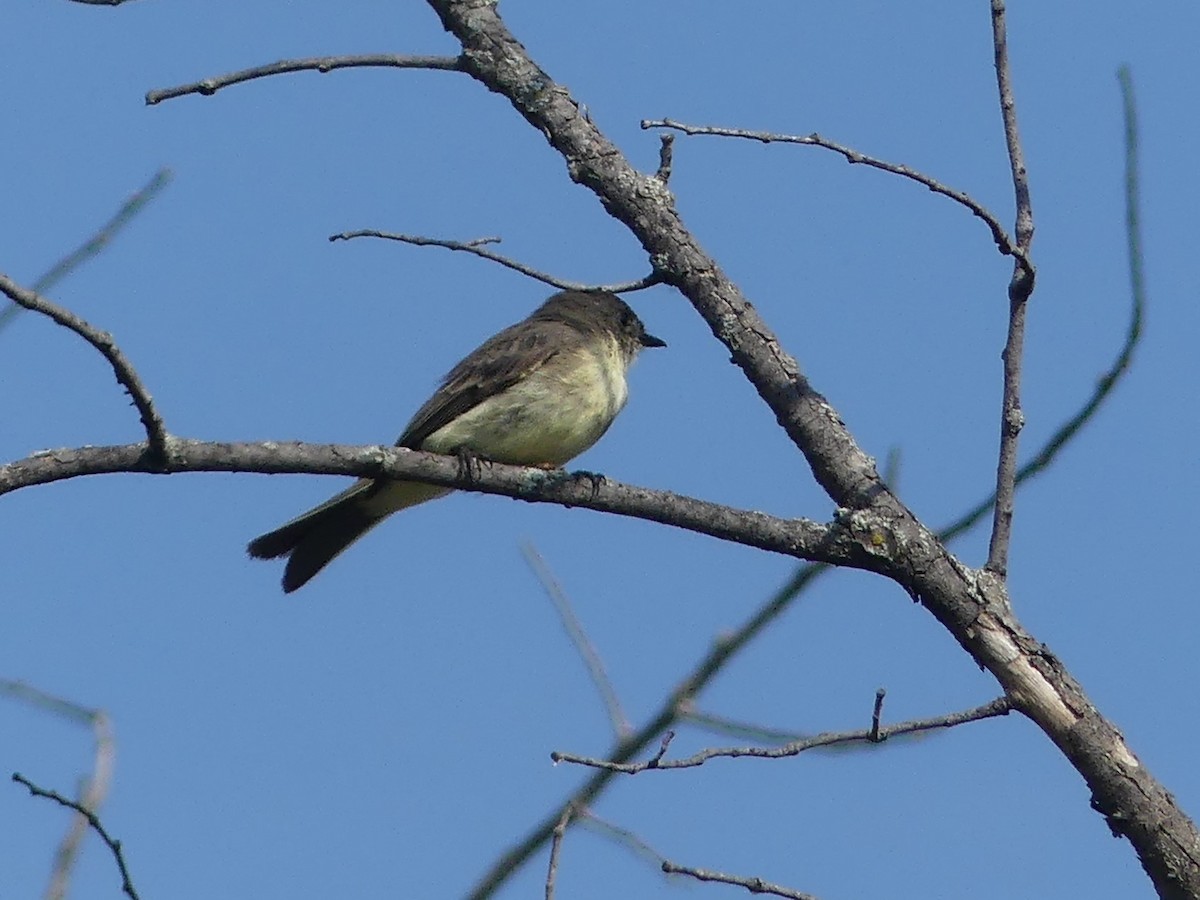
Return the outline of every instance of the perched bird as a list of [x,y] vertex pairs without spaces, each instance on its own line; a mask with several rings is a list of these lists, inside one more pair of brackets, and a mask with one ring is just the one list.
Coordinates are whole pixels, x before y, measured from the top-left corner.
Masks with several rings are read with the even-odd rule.
[[[627,304],[612,293],[600,291],[563,291],[552,296],[528,317],[491,337],[454,367],[431,398],[418,410],[395,445],[443,454],[458,453],[503,463],[558,468],[593,445],[606,431],[627,400],[626,371],[642,348],[667,346],[664,341],[647,333],[640,319]],[[363,478],[343,492],[284,525],[249,542],[248,553],[257,559],[288,557],[282,581],[285,593],[303,586],[348,546],[393,512],[448,494],[451,489],[417,482]]]

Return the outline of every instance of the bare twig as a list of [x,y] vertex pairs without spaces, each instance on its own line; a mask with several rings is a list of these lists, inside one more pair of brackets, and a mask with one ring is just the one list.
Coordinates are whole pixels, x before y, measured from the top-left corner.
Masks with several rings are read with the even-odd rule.
[[740,138],[766,143],[778,142],[820,147],[838,153],[851,164],[861,164],[909,179],[964,206],[987,226],[997,247],[1002,254],[1024,259],[1025,253],[1010,237],[996,216],[965,192],[950,187],[933,178],[907,166],[872,157],[815,133],[804,136],[713,126],[699,126],[682,123],[668,118],[654,120],[641,120],[642,129],[657,128],[673,129],[688,135],[709,135]]
[[857,742],[879,742],[893,735],[951,727],[978,720],[1007,714],[1012,709],[1007,697],[1002,696],[987,704],[965,711],[923,720],[914,720],[874,729],[825,733],[780,747],[747,747],[709,748],[685,758],[674,760],[655,759],[641,763],[629,763],[604,760],[556,751],[550,755],[554,762],[567,762],[632,775],[649,770],[681,769],[698,767],[713,758],[735,758],[746,757],[772,759],[791,757],[816,747]]
[[659,867],[667,860],[643,839],[631,830],[611,822],[597,815],[591,809],[580,809],[576,819],[580,826],[608,838],[614,842],[629,849],[636,855]]
[[700,881],[728,884],[743,887],[753,894],[773,895],[791,900],[816,900],[815,896],[768,882],[758,877],[742,877],[715,871],[684,866],[665,860],[661,865],[663,873],[689,876]]
[[0,273],[0,291],[19,305],[42,314],[79,335],[101,353],[111,366],[118,382],[127,390],[137,410],[148,439],[147,451],[151,460],[160,465],[166,460],[168,439],[164,424],[145,386],[132,366],[109,334],[96,328],[71,312],[34,292],[22,287],[4,275]]
[[[144,209],[170,182],[172,175],[169,169],[164,168],[157,171],[148,182],[125,201],[113,216],[77,248],[54,264],[48,271],[33,282],[31,289],[36,293],[43,294],[49,292],[60,280],[68,275],[82,264],[100,253],[124,227]],[[0,332],[13,321],[25,308],[14,303],[0,312]]]
[[1003,393],[996,495],[986,569],[1003,579],[1007,574],[1016,482],[1019,435],[1025,422],[1021,404],[1021,379],[1027,302],[1034,288],[1035,270],[1028,257],[1034,229],[1027,173],[1018,131],[1015,102],[1008,56],[1004,0],[992,0],[991,9],[995,66],[1002,118],[1015,196],[1017,246],[1025,254],[1016,260],[1008,289],[1009,305],[1008,333],[1003,354]]
[[655,177],[665,185],[669,180],[672,173],[673,157],[674,135],[669,133],[660,134],[660,161]]
[[370,229],[362,229],[329,236],[331,242],[349,240],[362,237],[371,237],[395,241],[417,246],[440,247],[454,251],[463,251],[499,264],[548,285],[564,290],[578,290],[582,291],[599,290],[615,293],[624,293],[641,290],[662,282],[661,276],[656,271],[638,280],[605,285],[588,285],[559,278],[517,261],[485,249],[484,244],[500,243],[500,238],[490,237],[465,242],[386,232]]
[[1128,66],[1122,66],[1117,73],[1122,96],[1125,148],[1125,203],[1127,247],[1131,296],[1133,300],[1133,314],[1125,347],[1117,363],[1101,382],[1101,388],[1107,383],[1108,389],[1125,370],[1131,358],[1133,348],[1140,336],[1145,299],[1144,262],[1140,221],[1140,169],[1138,159],[1138,131],[1137,110],[1131,72]]
[[590,677],[600,696],[616,737],[620,739],[628,735],[632,728],[621,706],[620,701],[599,655],[575,613],[569,598],[533,544],[525,541],[521,548],[522,554],[552,603],[569,638],[582,659]]
[[553,900],[554,896],[560,852],[562,843],[566,830],[574,812],[573,808],[569,803],[564,810],[553,832],[550,851],[547,877],[545,885],[545,900]]
[[798,731],[777,728],[739,720],[729,717],[696,709],[691,704],[687,704],[686,708],[680,711],[677,721],[697,727],[711,733],[749,740],[759,743],[772,744],[778,746],[811,737],[811,733],[806,734]]
[[[81,791],[81,803],[94,812],[99,810],[107,796],[115,764],[115,740],[110,719],[104,711],[90,708],[49,693],[18,680],[0,679],[0,693],[90,728],[95,742],[93,769]],[[62,900],[66,895],[71,872],[89,825],[86,817],[76,814],[55,853],[50,881],[44,894],[45,900]]]
[[[49,693],[18,680],[0,679],[0,693],[22,701],[89,728],[92,732],[95,743],[93,767],[81,790],[81,803],[92,811],[98,811],[107,797],[115,764],[115,740],[110,720],[104,711],[90,708]],[[77,814],[72,820],[55,853],[50,880],[44,895],[47,900],[62,900],[66,895],[71,872],[89,825],[86,817]]]
[[883,704],[886,694],[885,688],[880,688],[876,691],[869,734],[869,741],[874,744],[882,743],[885,737],[881,735],[881,721]]
[[665,755],[676,735],[675,730],[668,730],[663,736],[660,742],[660,746],[653,756],[645,763],[646,767],[651,768],[657,767]]
[[66,808],[74,810],[85,818],[90,826],[100,837],[108,847],[112,853],[122,877],[122,890],[133,900],[139,900],[126,863],[120,841],[112,838],[94,812],[81,804],[66,798],[54,791],[46,790],[37,786],[19,773],[13,773],[12,780],[26,787],[32,796],[47,798]]
[[304,71],[315,71],[323,73],[345,68],[378,67],[451,71],[463,71],[463,61],[461,57],[391,54],[367,54],[363,55],[320,57],[282,60],[182,85],[149,91],[145,96],[145,104],[152,105],[189,94],[211,95],[223,88],[255,79],[276,75]]
[[131,1],[129,0],[70,0],[74,2],[87,5],[98,5],[117,6]]

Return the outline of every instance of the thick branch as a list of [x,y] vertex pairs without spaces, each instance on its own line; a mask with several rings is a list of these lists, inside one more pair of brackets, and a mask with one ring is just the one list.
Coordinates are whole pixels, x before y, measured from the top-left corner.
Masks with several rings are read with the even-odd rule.
[[784,519],[753,511],[741,510],[668,492],[627,485],[587,473],[570,473],[487,463],[467,474],[456,457],[391,447],[277,443],[226,443],[171,439],[169,458],[161,465],[148,458],[147,444],[48,450],[0,467],[0,495],[25,487],[89,475],[129,472],[156,474],[195,472],[240,472],[270,474],[332,474],[352,476],[408,478],[442,486],[507,496],[532,502],[547,502],[619,514],[668,525],[786,555],[877,572],[880,564],[869,539],[857,537],[852,527],[822,525],[805,519]]

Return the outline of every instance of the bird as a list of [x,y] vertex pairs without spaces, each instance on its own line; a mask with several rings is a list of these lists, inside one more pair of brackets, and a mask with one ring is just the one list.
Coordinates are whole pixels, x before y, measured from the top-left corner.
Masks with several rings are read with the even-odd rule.
[[[627,401],[626,371],[643,348],[666,347],[666,342],[648,333],[635,312],[615,294],[601,290],[564,290],[550,297],[528,317],[489,338],[450,370],[434,394],[420,407],[396,442],[399,447],[516,465],[559,468],[592,446],[607,430]],[[248,555],[260,559],[288,558],[282,578],[283,591],[288,594],[302,587],[348,547],[391,514],[450,493],[452,489],[411,481],[364,477],[336,496],[248,543]]]

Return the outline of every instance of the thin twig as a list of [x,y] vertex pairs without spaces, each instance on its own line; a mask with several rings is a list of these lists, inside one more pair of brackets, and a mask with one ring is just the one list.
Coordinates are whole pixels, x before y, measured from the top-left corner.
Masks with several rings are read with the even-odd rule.
[[685,875],[702,881],[728,884],[743,887],[753,894],[773,895],[791,900],[816,900],[815,896],[768,882],[758,877],[747,877],[737,876],[711,870],[683,866],[665,860],[662,864],[662,871],[667,874]]
[[[0,693],[90,728],[95,742],[93,769],[81,791],[81,803],[94,813],[99,810],[107,796],[115,764],[115,739],[110,719],[103,710],[89,708],[70,700],[49,693],[19,680],[0,679]],[[72,870],[89,825],[86,816],[77,814],[72,820],[55,853],[50,880],[44,895],[47,900],[62,900],[66,895]]]
[[314,71],[325,73],[338,69],[368,67],[382,67],[408,69],[425,69],[445,71],[463,71],[464,63],[461,57],[391,54],[368,54],[364,55],[286,59],[182,85],[149,91],[145,96],[145,104],[152,105],[189,94],[211,95],[223,88],[251,80],[276,75],[304,71]]
[[19,773],[13,773],[12,780],[26,787],[32,796],[50,799],[62,806],[73,810],[85,817],[92,829],[97,833],[112,852],[122,878],[122,890],[133,900],[139,900],[126,863],[120,841],[111,837],[95,813],[81,804],[66,798],[54,791],[50,791],[40,788]]
[[554,830],[551,843],[547,877],[545,885],[545,900],[553,900],[555,891],[560,851],[565,832],[574,812],[574,809],[569,803],[564,810]]
[[658,749],[654,755],[645,763],[646,767],[651,768],[657,767],[665,755],[676,735],[675,730],[668,730],[663,736]]
[[600,696],[616,737],[621,739],[628,735],[632,728],[622,708],[614,687],[606,672],[603,662],[575,613],[569,598],[532,542],[524,542],[520,548],[523,556],[553,605],[568,636],[584,663],[590,677]]
[[96,5],[117,6],[130,1],[131,0],[70,0],[74,2],[87,5]]
[[634,854],[647,860],[659,867],[667,859],[630,829],[615,824],[597,815],[589,809],[580,809],[577,813],[577,821],[580,826],[606,837],[614,842],[631,850]]
[[128,360],[117,346],[109,333],[99,330],[71,312],[34,292],[24,288],[0,273],[0,291],[23,307],[43,314],[62,326],[76,333],[101,353],[111,366],[118,382],[126,389],[133,401],[147,435],[149,455],[157,464],[166,460],[168,439],[164,424],[145,386]]
[[980,203],[964,192],[950,187],[933,178],[907,166],[872,157],[815,133],[805,136],[712,126],[696,126],[665,118],[657,120],[642,120],[641,128],[667,128],[676,130],[688,135],[709,135],[740,138],[766,143],[778,142],[820,147],[838,153],[851,164],[861,164],[909,179],[964,206],[987,226],[997,247],[1002,254],[1024,260],[1025,253],[1009,236],[997,217]]
[[874,744],[882,743],[885,737],[881,735],[881,723],[883,703],[886,695],[886,690],[880,687],[876,692],[874,702],[868,741]]
[[855,742],[879,742],[893,735],[951,727],[983,719],[1007,714],[1011,708],[1008,697],[1002,696],[987,704],[968,710],[923,720],[914,720],[880,728],[873,741],[873,729],[826,733],[780,747],[737,747],[705,749],[689,757],[675,760],[656,759],[641,763],[626,763],[581,756],[557,751],[550,755],[554,762],[567,762],[632,775],[649,770],[681,769],[697,767],[714,758],[735,758],[746,757],[772,759],[791,757],[813,748]]
[[695,709],[689,703],[687,708],[679,713],[679,722],[691,725],[711,733],[749,740],[757,743],[781,745],[811,737],[811,733],[806,734],[798,731],[777,728],[739,720],[730,717]]
[[[33,282],[31,289],[36,293],[46,294],[61,280],[85,262],[99,254],[125,226],[131,222],[170,182],[173,176],[169,169],[163,168],[155,173],[148,182],[125,201],[114,215],[80,245],[53,265],[49,270]],[[10,324],[25,308],[13,303],[0,312],[0,331]]]
[[564,290],[593,291],[605,291],[613,293],[624,293],[636,291],[661,283],[661,275],[655,272],[634,281],[603,285],[588,285],[559,278],[517,261],[485,249],[483,245],[500,242],[500,238],[490,237],[464,242],[387,232],[371,229],[363,229],[331,235],[328,239],[332,242],[350,240],[355,238],[368,237],[390,240],[417,246],[427,246],[440,247],[454,251],[463,251],[499,264],[548,285]]
[[1137,111],[1131,72],[1128,66],[1122,66],[1118,71],[1118,79],[1121,88],[1125,146],[1125,170],[1124,187],[1128,259],[1131,295],[1133,299],[1133,314],[1121,368],[1105,378],[1111,382],[1128,366],[1133,347],[1140,337],[1145,298],[1144,265],[1140,219],[1140,169],[1138,155],[1139,145]]
[[1007,338],[1003,354],[1003,396],[993,526],[985,568],[1003,579],[1007,574],[1016,484],[1019,436],[1025,422],[1021,404],[1021,382],[1027,302],[1034,288],[1035,270],[1028,258],[1034,230],[1027,171],[1019,136],[1007,45],[1004,0],[992,0],[991,9],[995,66],[1001,111],[1015,197],[1017,246],[1025,254],[1016,260],[1008,289],[1009,311]]

